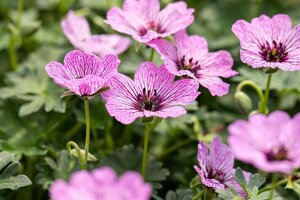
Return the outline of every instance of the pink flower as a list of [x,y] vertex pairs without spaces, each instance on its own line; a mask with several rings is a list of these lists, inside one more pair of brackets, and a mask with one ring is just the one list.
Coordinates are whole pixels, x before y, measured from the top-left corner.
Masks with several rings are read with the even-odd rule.
[[285,71],[291,71],[300,70],[300,24],[293,28],[289,15],[279,14],[270,18],[265,15],[255,18],[249,23],[243,20],[238,20],[232,27],[232,31],[240,41],[241,47],[240,55],[242,62],[246,63],[255,68],[266,67],[270,67],[274,69],[278,68]]
[[92,172],[84,171],[79,171],[74,173],[71,177],[69,183],[62,180],[56,180],[52,185],[50,189],[50,196],[52,200],[150,200],[151,192],[152,188],[151,188],[150,184],[144,183],[142,178],[139,173],[133,172],[127,172],[118,178],[115,172],[111,168],[107,167],[103,167],[93,170]]
[[298,168],[300,165],[300,121],[300,113],[291,119],[288,114],[282,111],[276,111],[267,116],[260,114],[256,114],[250,117],[248,122],[241,120],[236,121],[229,126],[229,143],[232,148],[236,158],[244,162],[253,164],[257,168],[267,172],[280,172],[288,174],[291,173],[294,168]]
[[120,32],[125,33],[132,36],[136,41],[145,43],[153,39],[160,37],[165,37],[175,33],[185,28],[193,22],[194,18],[192,14],[194,11],[194,9],[188,9],[186,3],[182,1],[168,4],[164,9],[160,11],[160,4],[159,0],[125,0],[123,6],[123,10],[115,7],[108,11],[106,23],[110,24],[112,28]]
[[233,65],[233,60],[231,56],[228,52],[223,50],[211,53],[208,52],[208,46],[205,38],[196,35],[188,36],[185,30],[182,30],[175,34],[174,45],[169,42],[165,40],[159,39],[153,40],[147,44],[154,48],[161,56],[165,63],[166,67],[169,71],[171,73],[178,76],[187,76],[196,80],[197,80],[200,85],[208,89],[213,96],[222,96],[228,93],[229,89],[229,84],[223,82],[219,77],[227,78],[233,76],[237,74],[237,72],[231,69]]
[[115,34],[107,35],[104,34],[100,35],[91,35],[90,28],[87,20],[83,17],[77,16],[71,9],[61,23],[61,26],[65,35],[69,40],[74,47],[82,51],[93,53],[101,57],[103,57],[108,54],[114,54],[118,55],[122,53],[127,49],[130,44],[130,40],[124,37]]
[[119,59],[114,55],[107,55],[102,59],[92,54],[84,53],[78,50],[74,50],[65,55],[64,64],[54,61],[47,64],[45,68],[49,76],[59,85],[73,92],[79,96],[92,96],[105,86],[107,87],[106,83],[108,79],[117,73],[117,70],[120,63]]
[[136,118],[143,117],[151,117],[156,116],[161,118],[176,117],[186,114],[186,110],[179,105],[187,105],[192,103],[197,97],[199,95],[197,82],[190,79],[180,80],[174,82],[174,76],[168,72],[164,65],[157,69],[156,65],[150,62],[145,62],[140,65],[135,74],[134,81],[124,75],[120,74],[109,80],[110,90],[102,94],[103,97],[106,101],[106,108],[109,114],[114,117],[120,122],[124,124],[131,124]]
[[[205,143],[201,141],[198,145],[198,153],[197,157],[199,164],[200,168],[195,165],[194,167],[200,177],[202,183],[207,187],[215,189],[228,189],[227,184],[231,184],[235,189],[238,194],[243,197],[246,198],[247,195],[236,181],[234,178],[234,171],[235,173],[234,164],[234,155],[230,148],[226,145],[221,143],[221,138],[215,137],[210,146],[210,151]],[[247,182],[249,181],[251,174],[247,172],[243,172]]]

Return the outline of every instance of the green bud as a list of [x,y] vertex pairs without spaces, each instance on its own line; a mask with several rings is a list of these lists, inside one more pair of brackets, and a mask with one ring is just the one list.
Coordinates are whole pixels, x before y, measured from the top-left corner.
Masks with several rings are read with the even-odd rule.
[[234,95],[235,100],[237,105],[238,105],[238,107],[241,111],[241,112],[245,113],[249,114],[247,113],[251,112],[252,108],[252,102],[248,95],[245,93],[241,91],[237,91]]

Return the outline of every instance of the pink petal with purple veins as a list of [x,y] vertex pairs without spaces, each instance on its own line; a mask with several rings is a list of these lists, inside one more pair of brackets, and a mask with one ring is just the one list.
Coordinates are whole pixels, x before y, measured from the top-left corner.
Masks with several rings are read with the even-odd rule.
[[83,42],[91,36],[90,29],[89,25],[86,19],[83,17],[77,16],[72,10],[70,11],[69,11],[66,17],[62,20],[61,25],[62,28],[64,33],[68,39],[69,39],[73,46],[80,49],[83,47]]
[[249,118],[248,122],[240,120],[233,123],[229,126],[229,142],[237,158],[245,162],[253,164],[256,167],[267,172],[280,172],[288,174],[295,168],[299,167],[299,155],[300,149],[298,145],[300,141],[299,134],[299,128],[295,128],[294,123],[287,113],[280,111],[275,111],[267,116],[260,114],[253,115]]
[[182,1],[174,3],[172,3],[168,4],[163,10],[161,10],[158,16],[159,26],[160,24],[160,29],[163,31],[162,36],[163,37],[173,34],[188,27],[194,20],[194,16],[192,15],[194,11],[194,9],[188,8],[186,3]]
[[243,20],[238,20],[232,27],[232,31],[240,41],[241,47],[241,51],[240,55],[242,62],[246,63],[255,68],[268,67],[275,69],[277,68],[286,71],[291,71],[300,70],[300,57],[299,34],[300,30],[299,25],[293,28],[292,27],[292,21],[288,15],[278,14],[271,18],[265,15],[262,15],[254,19],[249,23]]

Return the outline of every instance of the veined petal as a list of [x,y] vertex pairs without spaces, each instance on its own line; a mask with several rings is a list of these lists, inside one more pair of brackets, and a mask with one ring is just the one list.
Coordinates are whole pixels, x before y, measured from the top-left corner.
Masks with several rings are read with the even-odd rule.
[[227,78],[238,74],[239,73],[233,70],[232,69],[233,63],[233,59],[230,54],[229,52],[222,50],[221,51],[213,52],[214,53],[209,53],[203,58],[198,59],[201,68],[198,73],[203,76],[217,76]]
[[111,27],[119,32],[124,33],[131,35],[137,35],[139,34],[138,29],[138,25],[139,27],[140,23],[136,24],[132,24],[125,16],[125,14],[121,9],[117,8],[113,8],[109,10],[107,14],[107,19],[104,21],[108,24],[112,26]]
[[165,36],[173,34],[179,31],[184,29],[191,24],[194,20],[194,16],[192,15],[195,9],[187,8],[187,4],[184,2],[177,2],[175,3],[171,3],[166,6],[163,10],[161,10],[158,16],[159,19],[158,19],[160,27],[164,32],[162,35]]
[[211,95],[216,96],[214,95],[221,96],[226,95],[229,91],[229,84],[226,83],[221,80],[220,78],[212,76],[202,76],[196,79],[199,81],[200,85],[208,89],[211,94]]
[[159,12],[160,8],[160,4],[159,0],[126,0],[123,5],[123,8],[126,13],[135,13],[135,15],[141,17],[139,18],[143,18],[145,22],[149,22],[153,21],[154,23],[157,19],[157,16]]
[[144,113],[145,117],[151,117],[156,116],[162,118],[166,118],[170,117],[175,118],[183,115],[187,113],[187,112],[183,107],[179,106],[172,106],[170,107],[164,107],[158,110],[159,111],[152,112],[154,111],[149,111],[145,110]]
[[227,180],[229,179],[226,179],[232,177],[233,173],[234,157],[234,155],[230,148],[226,145],[222,144],[220,138],[216,137],[215,137],[210,147],[210,162],[213,167],[214,170],[223,171],[221,172],[225,174],[224,179]]
[[110,79],[108,83],[110,87],[110,90],[102,94],[102,96],[106,101],[106,108],[109,114],[114,117],[119,121],[124,124],[129,124],[133,122],[136,118],[143,117],[143,112],[139,110],[138,106],[137,95],[138,97],[138,92],[134,83],[131,79],[124,75],[118,74]]
[[61,26],[65,35],[74,46],[80,48],[83,41],[87,39],[91,36],[90,29],[89,25],[86,19],[83,17],[77,16],[72,10],[70,11],[69,11],[67,15],[61,22]]
[[160,95],[162,89],[166,89],[172,83],[174,79],[174,75],[170,74],[164,67],[158,68],[157,67],[154,63],[150,62],[145,62],[141,64],[140,65],[135,73],[134,80],[141,94],[143,90],[145,87],[145,91],[151,90],[150,91],[152,92],[155,88]]
[[103,57],[108,54],[113,54],[118,55],[122,53],[127,49],[130,44],[131,43],[129,39],[118,35],[111,34],[109,35],[93,35],[89,38],[83,43],[82,48],[83,51],[92,53],[97,55],[102,58]]
[[194,58],[194,60],[196,60],[203,59],[203,55],[204,57],[208,52],[208,46],[207,42],[204,37],[196,36],[198,35],[189,36],[187,35],[186,30],[180,30],[182,31],[177,32],[174,37],[174,43],[177,49],[178,53],[178,57],[181,58],[184,56],[188,58]]
[[113,75],[117,72],[117,69],[120,63],[119,59],[116,56],[112,55],[108,55],[101,59],[93,54],[89,54],[76,50],[73,51],[69,52],[65,57],[64,61],[64,65],[66,69],[66,74],[74,79],[81,78],[85,76],[90,74],[103,77],[104,78],[108,78]]
[[153,48],[160,54],[162,59],[165,60],[166,58],[174,62],[175,63],[177,63],[179,58],[178,59],[176,47],[173,44],[166,40],[160,39],[155,39],[151,41],[147,43],[147,44]]
[[80,96],[91,96],[95,94],[97,92],[103,87],[107,85],[105,84],[106,80],[100,77],[92,75],[87,75],[82,78],[69,80],[66,84],[68,89],[73,92]]
[[166,87],[158,93],[160,94],[163,102],[162,105],[167,107],[173,105],[186,105],[191,104],[197,97],[201,93],[197,91],[199,86],[198,82],[193,80],[194,79],[183,79],[181,80],[175,81],[170,87]]

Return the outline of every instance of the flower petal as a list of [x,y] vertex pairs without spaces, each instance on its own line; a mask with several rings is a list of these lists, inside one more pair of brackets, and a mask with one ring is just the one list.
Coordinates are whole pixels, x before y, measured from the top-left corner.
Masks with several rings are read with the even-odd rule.
[[182,2],[171,3],[166,6],[163,10],[161,10],[158,16],[158,22],[159,20],[160,29],[164,31],[163,32],[162,36],[165,37],[172,34],[184,29],[191,24],[194,20],[194,16],[192,15],[194,11],[194,9],[187,8],[187,4],[185,2],[181,1]]
[[[143,23],[141,22],[132,24],[126,17],[126,15],[121,9],[117,8],[113,8],[109,10],[107,14],[107,20],[103,21],[110,25],[115,30],[119,32],[128,34],[133,36],[134,35],[139,35],[139,31],[138,33],[139,28]],[[139,19],[137,18],[136,20],[138,21]]]
[[108,83],[110,87],[110,90],[102,94],[102,96],[106,101],[106,108],[109,114],[114,117],[120,122],[124,124],[129,124],[133,122],[136,118],[143,117],[143,112],[139,110],[137,100],[138,92],[132,80],[126,76],[121,74],[118,74],[110,79]]
[[177,49],[178,53],[178,57],[181,58],[182,58],[184,55],[187,59],[192,58],[195,60],[203,59],[203,56],[207,54],[208,52],[208,46],[207,42],[204,37],[201,37],[196,35],[188,36],[185,29],[181,31],[177,32],[174,37],[174,43]]
[[239,73],[231,69],[233,65],[233,59],[230,54],[229,52],[222,50],[221,51],[213,52],[214,53],[209,53],[203,58],[198,59],[201,68],[198,73],[202,76],[217,76],[227,78],[238,74]]
[[108,55],[101,59],[93,54],[89,54],[82,52],[78,50],[75,50],[70,52],[65,56],[64,63],[65,71],[68,76],[73,78],[74,79],[81,78],[87,75],[91,74],[96,76],[100,76],[104,78],[108,78],[112,76],[116,73],[117,73],[117,69],[120,63],[120,62],[116,56],[112,55]]
[[204,76],[196,79],[199,81],[200,85],[208,89],[211,94],[211,95],[216,96],[214,95],[221,96],[226,95],[229,91],[229,84],[226,83],[221,80],[220,78],[211,76]]
[[166,58],[176,63],[177,61],[178,63],[178,59],[176,47],[171,43],[169,41],[160,39],[155,39],[147,43],[150,47],[154,48],[161,56],[161,57],[164,61]]
[[61,26],[65,35],[69,40],[72,44],[74,46],[77,48],[81,49],[82,45],[82,42],[87,39],[91,36],[90,29],[89,25],[87,21],[84,17],[82,17],[75,15],[74,11],[70,10],[67,15],[61,22]]

